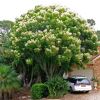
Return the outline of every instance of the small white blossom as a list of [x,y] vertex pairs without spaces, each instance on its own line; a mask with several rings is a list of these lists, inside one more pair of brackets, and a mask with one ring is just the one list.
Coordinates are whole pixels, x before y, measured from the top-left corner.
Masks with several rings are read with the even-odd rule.
[[46,13],[46,11],[44,10],[40,10],[41,15],[42,14]]
[[47,29],[46,29],[42,32],[47,32]]
[[58,15],[60,13],[57,11],[55,9],[53,13]]

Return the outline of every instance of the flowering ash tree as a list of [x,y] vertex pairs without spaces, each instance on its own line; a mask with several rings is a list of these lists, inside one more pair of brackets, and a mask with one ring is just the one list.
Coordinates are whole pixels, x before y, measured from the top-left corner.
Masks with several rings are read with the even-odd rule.
[[61,73],[65,70],[70,70],[74,64],[80,67],[84,66],[89,60],[91,56],[92,55],[96,53],[97,49],[97,38],[95,32],[88,24],[88,23],[76,14],[70,11],[69,9],[58,6],[50,6],[46,7],[40,6],[36,6],[34,9],[29,11],[25,14],[21,16],[16,21],[12,29],[12,31],[10,35],[10,48],[12,53],[14,57],[17,61],[17,63],[22,62],[23,62],[23,66],[17,66],[17,68],[21,73],[21,71],[30,76],[27,77],[31,77],[30,80],[31,82],[32,80],[35,72],[38,75],[40,75],[41,71],[45,74],[47,79],[51,78],[52,77],[56,74],[60,74]]

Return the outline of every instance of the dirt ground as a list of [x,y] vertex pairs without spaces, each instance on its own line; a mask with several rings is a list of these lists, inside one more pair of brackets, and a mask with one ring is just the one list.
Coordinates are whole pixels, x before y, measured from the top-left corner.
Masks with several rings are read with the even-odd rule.
[[91,91],[88,93],[79,93],[69,94],[65,95],[63,99],[60,100],[100,100],[100,91]]
[[31,93],[30,95],[30,90],[25,88],[23,89],[22,89],[18,92],[15,93],[15,96],[14,94],[12,100],[31,100],[31,95],[30,97]]
[[[88,93],[70,93],[66,94],[63,98],[59,99],[48,99],[44,98],[40,100],[100,100],[100,90],[93,90],[95,91],[91,91]],[[14,95],[12,100],[32,100],[30,94],[29,89],[22,89],[22,91],[17,93]]]
[[[100,89],[99,91],[95,90],[97,91],[91,91],[88,93],[69,93],[65,95],[62,99],[53,99],[56,100],[100,100]],[[52,99],[41,99],[44,100],[54,100]]]

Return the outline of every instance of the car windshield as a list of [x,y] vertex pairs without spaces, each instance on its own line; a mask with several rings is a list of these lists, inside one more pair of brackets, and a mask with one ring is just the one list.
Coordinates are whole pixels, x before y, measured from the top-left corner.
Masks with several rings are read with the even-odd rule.
[[88,79],[77,79],[77,83],[88,84],[90,83]]

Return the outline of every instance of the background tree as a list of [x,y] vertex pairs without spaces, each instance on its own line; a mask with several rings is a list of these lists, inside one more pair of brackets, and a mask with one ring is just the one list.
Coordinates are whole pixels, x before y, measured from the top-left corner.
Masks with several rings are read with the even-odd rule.
[[[14,23],[12,21],[6,20],[2,20],[4,21],[0,21],[0,63],[3,63],[4,61],[4,57],[6,56],[7,58],[6,52],[5,54],[5,50],[8,48],[6,47],[8,43],[9,34],[12,27]],[[5,60],[6,60],[6,59],[5,58]]]
[[12,29],[12,31],[10,35],[10,46],[12,54],[14,58],[14,63],[16,63],[17,64],[16,69],[21,73],[23,73],[24,77],[24,79],[28,79],[29,84],[33,80],[34,74],[35,73],[41,77],[41,72],[45,75],[47,79],[51,78],[52,77],[56,74],[60,74],[67,70],[70,70],[75,63],[78,67],[81,67],[88,63],[89,59],[90,58],[92,54],[96,53],[97,47],[97,38],[94,30],[88,26],[87,22],[79,17],[78,15],[72,12],[65,8],[58,6],[51,6],[47,7],[37,6],[32,10],[28,11],[28,12],[17,19]]
[[7,39],[8,35],[8,33],[9,33],[12,26],[13,26],[13,22],[8,20],[2,20],[4,21],[0,21],[0,41],[1,43],[0,44]]
[[94,26],[95,24],[95,20],[93,19],[87,19],[87,22],[91,25],[89,26]]
[[[89,26],[94,26],[96,24],[94,19],[87,19],[87,22],[91,25]],[[100,40],[100,30],[97,30],[96,32],[99,42]]]
[[97,34],[98,39],[100,42],[100,30],[97,30],[96,34]]

